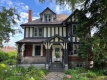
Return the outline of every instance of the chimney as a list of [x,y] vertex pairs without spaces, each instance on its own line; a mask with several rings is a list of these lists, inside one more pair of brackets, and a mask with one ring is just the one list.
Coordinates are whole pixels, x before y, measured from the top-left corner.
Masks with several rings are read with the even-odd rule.
[[32,11],[33,10],[29,9],[28,18],[28,22],[31,22],[32,20]]

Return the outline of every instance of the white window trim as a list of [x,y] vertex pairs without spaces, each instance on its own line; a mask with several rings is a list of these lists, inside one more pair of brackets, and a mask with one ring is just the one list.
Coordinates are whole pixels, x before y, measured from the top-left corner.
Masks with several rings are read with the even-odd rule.
[[[34,28],[34,33],[33,34],[34,34],[34,37],[43,37],[43,28],[42,28],[42,36],[39,36],[39,28],[37,26],[36,29],[37,29],[37,36],[35,36],[35,28]],[[41,28],[41,27],[40,27]]]
[[25,28],[26,30],[26,37],[28,37],[29,32],[29,28]]
[[[73,45],[73,47],[72,54],[69,54],[69,56],[78,56],[78,54],[74,54],[74,49],[75,51],[74,47]],[[75,45],[81,45],[79,44],[72,44]],[[78,46],[77,51],[79,47],[80,46]]]
[[[35,44],[31,45],[33,46],[32,52],[32,56],[43,56],[43,44]],[[35,55],[35,46],[41,46],[41,51],[40,55]]]
[[[44,22],[53,22],[52,21],[52,14],[49,14],[45,14],[44,16]],[[47,17],[46,19],[45,17],[46,15]],[[49,19],[49,15],[50,15],[50,18]],[[51,20],[50,21],[48,20],[50,19]],[[47,21],[46,20],[47,18]]]

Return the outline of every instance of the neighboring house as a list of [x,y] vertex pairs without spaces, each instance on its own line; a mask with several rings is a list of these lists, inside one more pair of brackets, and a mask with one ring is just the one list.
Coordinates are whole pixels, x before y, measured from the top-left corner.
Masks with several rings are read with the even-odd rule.
[[[68,69],[68,68],[77,67],[82,67],[83,65],[83,60],[79,58],[77,54],[77,50],[79,47],[79,38],[77,37],[75,37],[75,33],[77,25],[77,20],[75,14],[77,10],[76,10],[69,16],[68,16],[65,14],[57,14],[50,9],[51,8],[47,8],[42,12],[40,14],[40,18],[32,21],[32,10],[29,10],[28,21],[28,23],[22,24],[21,25],[21,26],[24,30],[24,39],[21,40],[15,43],[19,44],[18,45],[18,53],[23,55],[23,59],[21,63],[24,64],[41,64],[45,64],[45,67],[48,69],[50,69],[50,67],[54,66],[53,63],[62,64],[63,68]],[[55,55],[57,54],[55,53],[59,53],[59,58],[57,59]]]
[[5,52],[9,52],[16,51],[16,48],[14,47],[8,46],[4,46],[6,47],[0,48],[0,50],[1,50]]

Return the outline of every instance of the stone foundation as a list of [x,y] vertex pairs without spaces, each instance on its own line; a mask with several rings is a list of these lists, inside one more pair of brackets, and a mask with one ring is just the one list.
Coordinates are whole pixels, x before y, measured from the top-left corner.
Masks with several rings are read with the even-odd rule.
[[45,68],[45,64],[18,64],[18,66],[21,66],[27,68],[30,66],[34,66],[42,69],[43,68]]

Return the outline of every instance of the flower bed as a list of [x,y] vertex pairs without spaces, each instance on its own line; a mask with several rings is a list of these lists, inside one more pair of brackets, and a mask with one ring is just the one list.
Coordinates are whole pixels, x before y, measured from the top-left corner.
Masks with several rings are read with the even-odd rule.
[[2,63],[1,65],[0,63],[0,80],[45,80],[45,75],[49,74],[47,73],[49,72],[45,69],[40,69],[33,66],[31,66],[27,69],[23,67],[19,66],[20,67],[10,67]]
[[106,77],[107,70],[103,69],[103,70],[96,69],[95,71],[95,69],[91,70],[93,69],[88,70],[90,69],[81,68],[78,68],[74,69],[70,69],[65,71],[64,80],[107,80],[107,75]]

